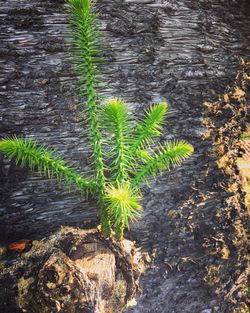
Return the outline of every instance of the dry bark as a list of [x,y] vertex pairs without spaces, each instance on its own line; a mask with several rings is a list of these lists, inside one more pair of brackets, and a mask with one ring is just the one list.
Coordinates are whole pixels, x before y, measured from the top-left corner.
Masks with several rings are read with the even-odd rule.
[[[14,258],[15,252],[10,250],[6,255],[13,259],[11,265],[4,261],[0,263],[2,270],[1,279],[2,283],[10,278],[17,287],[15,299],[10,299],[9,307],[3,310],[7,312],[18,310],[31,313],[50,313],[54,312],[71,313],[88,313],[92,312],[101,313],[121,313],[126,305],[133,297],[138,289],[139,269],[139,253],[135,251],[134,244],[126,239],[120,242],[104,238],[97,230],[82,230],[74,228],[63,227],[54,234],[39,241],[33,241],[22,254],[20,258]],[[8,302],[8,293],[4,302]]]
[[[214,111],[209,111],[204,102],[216,103],[228,84],[232,86],[236,73],[239,68],[239,57],[249,58],[249,14],[250,8],[249,1],[217,0],[156,0],[110,1],[98,0],[97,4],[101,12],[100,19],[107,49],[105,55],[109,61],[104,78],[107,83],[104,95],[124,98],[136,115],[141,116],[142,110],[151,103],[166,99],[169,103],[169,112],[166,126],[160,141],[167,139],[185,139],[194,145],[195,153],[182,167],[163,175],[151,188],[144,188],[143,217],[127,235],[151,255],[151,270],[142,278],[143,295],[139,298],[137,306],[127,312],[195,313],[208,312],[230,313],[246,299],[238,292],[230,293],[246,270],[247,241],[246,236],[247,220],[241,191],[238,184],[237,170],[234,165],[238,149],[236,142],[247,114],[246,102],[235,102],[231,107],[222,109],[217,104]],[[77,100],[72,82],[74,78],[69,64],[65,37],[67,33],[64,1],[13,0],[0,2],[3,38],[0,50],[3,62],[1,94],[2,136],[14,134],[36,137],[39,141],[59,148],[67,158],[85,169],[89,169],[89,152],[86,136],[82,131],[82,121],[77,111]],[[97,224],[95,204],[87,202],[74,193],[69,193],[46,179],[34,175],[1,157],[1,197],[0,224],[1,238],[4,243],[24,238],[33,239],[40,238],[62,225],[75,225],[89,227]],[[222,156],[214,148],[217,144],[223,147],[223,152],[232,151],[228,163],[232,169],[229,174],[218,168],[217,160]],[[206,275],[208,282],[216,285],[219,295],[215,294],[215,287],[208,288],[203,281]],[[2,309],[9,313],[8,309],[3,300]],[[238,186],[233,190],[227,188],[234,183]]]

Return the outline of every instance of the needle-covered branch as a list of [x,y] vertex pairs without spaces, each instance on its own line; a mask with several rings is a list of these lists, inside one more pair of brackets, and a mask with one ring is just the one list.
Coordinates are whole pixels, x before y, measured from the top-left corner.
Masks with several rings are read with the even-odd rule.
[[139,217],[139,213],[142,208],[139,202],[141,198],[138,194],[137,190],[136,190],[131,187],[129,182],[125,182],[121,184],[117,182],[117,187],[115,187],[111,184],[106,188],[105,202],[107,205],[108,210],[113,223],[115,226],[115,230],[117,239],[123,238],[123,233],[125,228],[129,228],[129,223],[135,221]]
[[99,54],[101,50],[100,48],[99,33],[97,28],[96,13],[93,6],[93,1],[89,0],[68,0],[71,30],[72,44],[73,47],[72,54],[75,64],[76,71],[81,77],[79,81],[80,87],[80,94],[86,98],[85,102],[87,109],[89,130],[90,138],[92,142],[93,150],[93,166],[96,172],[96,179],[100,189],[102,192],[104,189],[105,180],[104,173],[104,167],[102,153],[100,128],[97,111],[97,104],[98,98],[97,93],[98,85],[98,74],[99,76],[98,66],[100,62]]
[[68,0],[72,42],[72,55],[75,61],[75,65],[76,71],[81,77],[78,83],[80,84],[80,96],[85,97],[85,104],[87,108],[89,137],[92,143],[93,153],[93,165],[96,175],[96,180],[99,190],[99,203],[101,206],[101,220],[103,231],[107,234],[111,232],[108,214],[103,205],[102,199],[104,192],[106,179],[104,173],[104,165],[102,148],[101,143],[100,122],[99,124],[97,104],[98,99],[97,90],[99,86],[99,82],[98,78],[99,74],[98,66],[101,62],[99,55],[101,50],[100,46],[99,33],[97,27],[97,13],[95,12],[92,0]]
[[104,107],[101,114],[104,128],[108,134],[108,139],[106,140],[110,149],[108,157],[111,159],[111,164],[110,168],[112,181],[116,182],[117,181],[121,183],[129,178],[128,173],[132,167],[131,158],[128,152],[129,140],[129,135],[130,131],[129,126],[129,121],[130,123],[127,107],[121,99],[110,99]]
[[145,149],[152,141],[153,138],[160,135],[167,111],[167,103],[162,102],[157,104],[153,105],[146,111],[145,110],[145,115],[143,119],[138,122],[135,133],[133,137],[133,142],[131,147],[129,151],[132,156],[138,153],[138,151]]
[[25,166],[29,167],[33,171],[37,171],[39,174],[47,176],[49,178],[55,178],[59,183],[63,182],[70,188],[73,186],[76,190],[87,193],[95,194],[97,187],[94,181],[89,180],[84,178],[79,174],[71,167],[65,164],[68,163],[57,156],[54,156],[55,150],[50,150],[42,145],[39,145],[34,141],[30,139],[14,138],[8,138],[0,141],[0,150],[6,157],[11,158],[15,158],[17,163],[21,166]]
[[189,144],[184,141],[176,141],[165,144],[165,146],[159,146],[150,158],[146,162],[146,163],[140,166],[135,174],[134,178],[132,180],[132,186],[139,186],[142,181],[146,182],[150,176],[154,176],[159,173],[160,175],[164,171],[168,170],[172,167],[178,166],[186,159],[191,155],[193,151],[193,147]]

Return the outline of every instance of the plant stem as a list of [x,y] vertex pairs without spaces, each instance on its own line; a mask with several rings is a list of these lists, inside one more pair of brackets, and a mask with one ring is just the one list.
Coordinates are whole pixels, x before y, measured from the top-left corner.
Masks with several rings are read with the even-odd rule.
[[97,111],[97,102],[98,98],[97,93],[98,81],[97,77],[98,73],[97,66],[100,60],[96,58],[99,51],[98,34],[96,27],[96,14],[93,8],[93,2],[90,0],[68,0],[70,6],[71,20],[73,43],[74,49],[73,54],[78,65],[76,67],[78,72],[81,76],[80,83],[80,94],[86,96],[86,104],[88,116],[90,137],[93,148],[93,164],[96,175],[96,180],[99,190],[99,202],[101,213],[101,222],[104,233],[110,233],[109,219],[102,200],[105,190],[105,181],[103,157],[101,142],[101,135]]

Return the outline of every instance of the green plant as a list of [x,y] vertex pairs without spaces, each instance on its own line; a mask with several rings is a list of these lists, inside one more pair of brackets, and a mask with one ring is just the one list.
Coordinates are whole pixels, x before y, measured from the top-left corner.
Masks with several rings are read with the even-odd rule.
[[250,134],[248,133],[244,133],[246,134],[242,134],[240,137],[240,138],[245,139],[250,139]]
[[121,239],[125,228],[129,228],[129,222],[137,219],[141,208],[140,201],[141,197],[140,186],[142,182],[148,182],[148,178],[168,169],[172,166],[177,166],[193,152],[193,147],[184,141],[176,141],[159,146],[154,150],[150,146],[154,137],[160,136],[168,105],[164,102],[153,105],[145,114],[144,118],[136,122],[132,120],[125,104],[122,99],[111,99],[102,105],[97,105],[100,101],[97,92],[100,88],[99,79],[100,75],[98,67],[101,61],[99,57],[101,51],[96,20],[97,15],[95,11],[91,0],[68,0],[72,39],[72,52],[76,70],[79,76],[79,81],[81,102],[79,106],[82,113],[88,115],[88,130],[93,151],[93,167],[95,171],[95,177],[85,178],[58,156],[55,151],[44,147],[29,139],[17,138],[16,137],[0,140],[0,151],[10,158],[14,157],[20,166],[27,166],[49,177],[55,177],[59,182],[64,181],[69,187],[73,186],[76,190],[90,194],[97,199],[100,208],[101,226],[102,231],[105,235],[109,235],[114,227],[117,239]]

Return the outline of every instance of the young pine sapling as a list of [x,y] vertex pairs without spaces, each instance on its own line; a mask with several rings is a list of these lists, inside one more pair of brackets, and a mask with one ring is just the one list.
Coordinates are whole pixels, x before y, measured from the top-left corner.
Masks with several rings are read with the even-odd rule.
[[163,102],[154,105],[145,112],[145,116],[137,121],[131,120],[131,115],[122,99],[108,99],[104,105],[96,105],[101,101],[98,95],[100,72],[99,67],[101,50],[97,25],[97,13],[91,0],[68,0],[69,13],[72,41],[72,50],[76,71],[79,77],[81,109],[88,117],[88,131],[93,152],[92,163],[95,174],[93,178],[86,178],[80,174],[65,161],[56,155],[55,151],[45,147],[30,139],[11,137],[0,141],[0,150],[7,158],[15,158],[17,163],[52,178],[56,178],[59,182],[63,181],[69,187],[73,186],[76,190],[95,197],[100,209],[101,229],[104,235],[109,236],[114,228],[117,239],[123,238],[124,229],[129,227],[129,223],[137,219],[142,208],[140,204],[141,197],[140,184],[144,182],[148,183],[148,178],[178,165],[193,153],[193,147],[184,141],[175,141],[166,143],[153,149],[151,145],[154,138],[160,135],[167,111],[167,104]]

